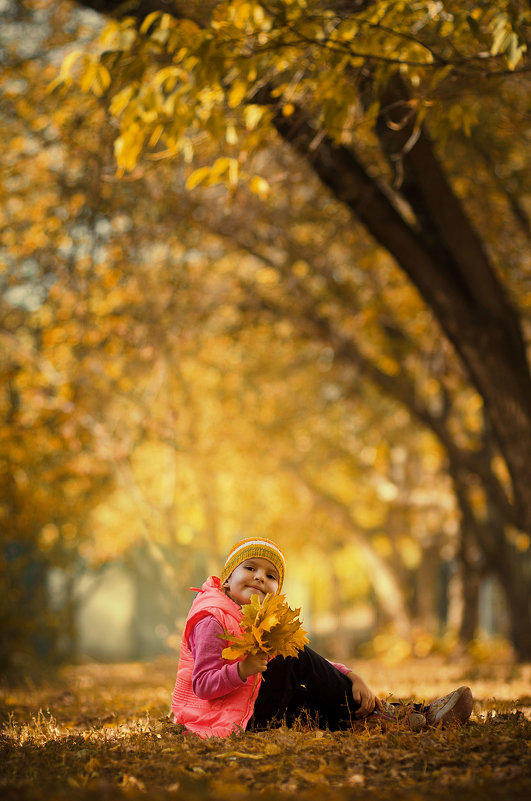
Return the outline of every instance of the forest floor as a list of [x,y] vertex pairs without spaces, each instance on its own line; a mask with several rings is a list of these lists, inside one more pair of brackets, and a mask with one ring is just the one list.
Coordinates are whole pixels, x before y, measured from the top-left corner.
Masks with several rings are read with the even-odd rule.
[[180,734],[166,719],[175,673],[175,659],[164,657],[153,662],[106,665],[92,663],[65,668],[51,681],[0,687],[0,798],[23,800],[100,799],[111,801],[134,798],[173,801],[273,799],[319,799],[333,796],[334,801],[401,799],[420,801],[452,797],[453,801],[475,799],[523,801],[531,798],[531,664],[498,663],[431,657],[387,667],[374,661],[356,662],[357,668],[375,692],[384,697],[425,701],[467,683],[475,694],[474,712],[468,725],[457,729],[428,728],[415,733],[399,723],[384,730],[356,722],[350,732],[332,733],[303,726],[205,740]]

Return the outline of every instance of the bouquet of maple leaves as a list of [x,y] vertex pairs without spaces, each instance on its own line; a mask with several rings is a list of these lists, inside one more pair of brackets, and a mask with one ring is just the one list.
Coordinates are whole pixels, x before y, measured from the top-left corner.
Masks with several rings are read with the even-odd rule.
[[264,653],[271,657],[279,655],[284,656],[296,656],[298,651],[307,643],[308,639],[299,619],[300,609],[291,609],[286,602],[284,595],[275,595],[267,594],[261,604],[258,595],[252,595],[250,603],[242,607],[241,635],[230,633],[225,629],[222,636],[230,643],[222,652],[222,657],[230,660],[239,659],[249,654]]

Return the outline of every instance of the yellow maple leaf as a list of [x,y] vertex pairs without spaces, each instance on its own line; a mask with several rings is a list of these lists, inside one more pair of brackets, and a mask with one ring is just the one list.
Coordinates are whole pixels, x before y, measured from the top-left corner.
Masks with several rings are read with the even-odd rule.
[[222,652],[223,658],[232,660],[241,658],[249,654],[264,653],[271,657],[279,655],[284,656],[296,656],[308,641],[308,639],[299,619],[300,609],[291,609],[286,602],[284,595],[274,595],[268,594],[261,604],[258,595],[252,595],[250,603],[242,607],[241,633],[234,634],[224,630],[222,637],[230,643]]

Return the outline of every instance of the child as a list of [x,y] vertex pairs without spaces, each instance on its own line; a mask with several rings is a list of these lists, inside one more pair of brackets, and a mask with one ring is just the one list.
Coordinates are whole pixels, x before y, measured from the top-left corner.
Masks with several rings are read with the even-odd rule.
[[[277,657],[270,659],[264,654],[250,654],[237,661],[223,660],[221,653],[228,643],[223,637],[223,629],[235,634],[240,631],[241,606],[250,602],[252,594],[262,601],[267,594],[280,593],[285,575],[285,560],[281,548],[266,538],[240,540],[229,553],[219,579],[213,575],[207,579],[193,602],[185,624],[172,702],[174,721],[203,738],[214,736],[225,737],[238,730],[262,729],[285,722],[289,725],[303,714],[316,720],[319,726],[333,730],[350,729],[354,719],[368,716],[377,720],[397,720],[398,708],[377,698],[361,677],[343,665],[330,662],[306,646],[294,657]],[[410,709],[410,725],[417,729],[426,723],[466,722],[472,711],[472,696],[468,687],[463,687],[423,708],[418,705]]]

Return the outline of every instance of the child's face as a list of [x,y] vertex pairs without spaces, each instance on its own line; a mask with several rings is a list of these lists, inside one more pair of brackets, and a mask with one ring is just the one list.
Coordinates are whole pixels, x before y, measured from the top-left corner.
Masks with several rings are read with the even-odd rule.
[[254,557],[246,560],[236,567],[224,584],[226,590],[229,597],[240,605],[248,604],[253,594],[258,596],[261,602],[267,594],[276,594],[279,583],[279,577],[277,569],[268,559]]

